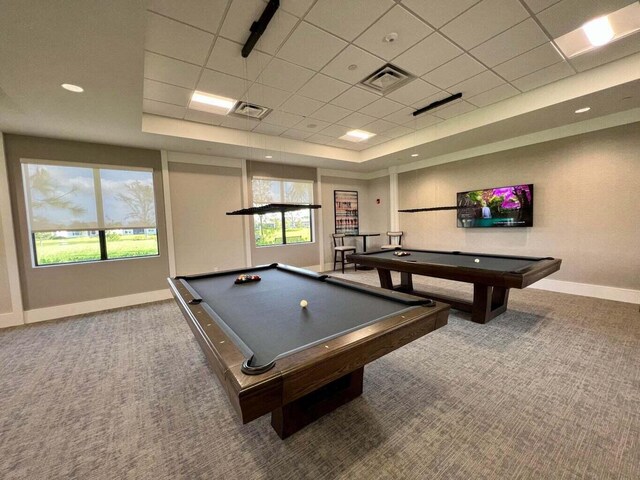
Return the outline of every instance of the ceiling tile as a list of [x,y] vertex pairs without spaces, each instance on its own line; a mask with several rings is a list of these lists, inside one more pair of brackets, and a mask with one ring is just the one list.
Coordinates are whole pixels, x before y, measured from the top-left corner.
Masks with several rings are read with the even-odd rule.
[[635,33],[602,47],[570,59],[570,63],[580,72],[618,59],[630,55],[634,54],[640,51],[640,33]]
[[423,100],[423,99],[440,92],[440,89],[420,79],[414,79],[409,83],[401,87],[386,95],[386,97],[390,99],[406,105],[411,105],[416,102]]
[[147,99],[143,99],[143,112],[147,113],[152,114],[163,116],[182,119],[186,113],[187,109],[183,107]]
[[349,115],[353,111],[345,109],[341,107],[330,104],[327,104],[312,114],[311,117],[314,119],[318,119],[333,123]]
[[484,0],[453,20],[441,29],[442,33],[464,48],[468,50],[511,27],[528,17],[528,13],[518,0]]
[[563,61],[560,55],[551,43],[546,43],[530,51],[501,64],[493,69],[497,73],[510,81],[516,79],[545,67]]
[[249,89],[246,94],[242,99],[243,100],[266,107],[274,109],[279,107],[290,95],[290,93],[274,88],[265,85],[254,83]]
[[331,103],[351,110],[358,110],[367,105],[380,98],[380,95],[368,91],[362,88],[357,87],[353,87],[332,100]]
[[304,117],[299,115],[288,113],[281,111],[277,110],[271,112],[264,118],[263,122],[284,127],[283,131],[294,126],[304,119]]
[[503,80],[492,72],[488,70],[446,89],[453,94],[458,93],[463,93],[463,98],[471,97],[505,83]]
[[333,142],[328,143],[328,145],[352,150],[356,150],[357,149],[353,147],[358,144],[353,142],[342,140],[338,138],[331,141]]
[[290,138],[298,140],[303,140],[307,138],[312,135],[313,135],[313,132],[309,131],[305,131],[294,129],[290,129],[281,134],[282,137]]
[[333,137],[338,138],[346,134],[350,129],[350,127],[345,126],[337,124],[334,124],[324,129],[320,132],[321,134]]
[[394,123],[385,120],[379,119],[373,122],[368,124],[363,127],[364,130],[378,135],[383,133],[398,126]]
[[[352,84],[356,84],[375,71],[384,65],[385,61],[351,44],[321,70],[324,74]],[[351,70],[348,68],[351,65],[356,65],[357,69]]]
[[309,98],[297,95],[294,95],[281,105],[280,109],[286,112],[304,116],[308,116],[324,105],[322,102]]
[[352,41],[370,25],[394,5],[393,0],[319,0],[307,15],[305,20],[346,40]]
[[212,125],[220,125],[227,117],[223,115],[218,115],[207,112],[200,111],[196,110],[187,109],[184,119],[190,121]]
[[394,59],[393,63],[417,76],[421,76],[463,53],[464,52],[437,32],[431,35],[401,55]]
[[497,65],[528,51],[542,44],[549,42],[549,38],[544,33],[533,19],[529,18],[523,22],[502,33],[473,49],[470,53],[490,67]]
[[281,58],[317,71],[325,65],[348,44],[333,35],[329,34],[306,22],[301,22],[276,55]]
[[452,118],[474,110],[478,108],[473,105],[465,101],[459,101],[453,104],[434,111],[433,115],[441,118],[446,119]]
[[430,105],[432,103],[446,98],[451,95],[448,90],[446,90],[426,98],[422,100],[411,105],[411,107],[417,110],[421,109],[426,106]]
[[240,99],[244,94],[249,82],[236,77],[211,70],[206,69],[205,68],[197,85],[197,90],[234,99]]
[[359,112],[363,114],[372,116],[377,118],[381,118],[403,108],[402,104],[395,102],[386,98],[381,98],[361,109]]
[[144,77],[175,85],[194,89],[202,68],[191,64],[160,55],[149,52],[145,52],[144,73]]
[[[261,2],[251,2],[244,0],[233,0],[222,27],[219,34],[224,37],[235,41],[244,45],[250,35],[250,28],[254,21],[259,19],[264,9],[265,3]],[[254,49],[273,55],[281,45],[284,40],[290,33],[298,21],[296,17],[281,9],[279,9],[273,17],[268,27],[256,44]]]
[[299,123],[295,127],[297,130],[306,131],[313,133],[317,133],[324,129],[330,125],[330,123],[322,120],[317,119],[305,118]]
[[390,139],[380,135],[376,135],[376,136],[369,138],[369,139],[362,142],[359,142],[360,145],[366,145],[366,147],[370,147],[384,143],[390,141],[388,140]]
[[433,26],[439,28],[446,23],[473,5],[479,2],[479,0],[448,0],[444,1],[420,0],[403,0],[402,4]]
[[445,89],[453,85],[478,74],[486,70],[484,66],[467,54],[463,54],[421,77],[428,82],[442,89]]
[[143,98],[149,99],[186,107],[190,101],[193,90],[162,83],[153,80],[145,79],[143,89]]
[[338,122],[341,125],[356,129],[361,127],[376,120],[376,118],[371,116],[355,112],[344,118]]
[[150,0],[147,9],[153,11],[215,34],[217,31],[229,0],[193,0],[178,2],[171,0]]
[[499,86],[475,96],[466,99],[468,102],[478,107],[483,107],[517,95],[521,92],[509,84],[504,84]]
[[403,125],[410,121],[414,119],[414,117],[412,114],[415,110],[414,108],[406,107],[391,114],[384,117],[383,118],[388,121],[401,125]]
[[213,50],[206,64],[207,68],[254,81],[272,57],[256,50],[252,51],[249,57],[245,59],[241,55],[242,45],[220,37],[217,37]]
[[335,139],[331,137],[325,135],[319,134],[314,134],[306,139],[307,142],[317,143],[320,144],[327,145],[333,142]]
[[[354,41],[355,44],[376,55],[377,55],[389,61],[431,33],[433,29],[417,18],[399,5],[396,5]],[[393,32],[398,34],[396,41],[391,42],[386,42],[383,40],[386,35]]]
[[404,125],[415,130],[418,130],[429,127],[435,124],[439,123],[443,121],[442,119],[429,114],[422,114],[415,119]]
[[411,134],[415,131],[414,130],[410,128],[403,126],[395,126],[395,127],[385,132],[384,135],[392,139]]
[[214,38],[212,34],[153,13],[149,12],[147,16],[147,26],[145,40],[145,48],[150,51],[202,66],[205,62]]
[[253,132],[261,133],[267,135],[278,136],[287,130],[287,127],[266,123],[262,120],[253,130]]
[[567,62],[561,62],[542,69],[513,81],[511,83],[516,87],[522,91],[528,91],[541,86],[551,83],[560,79],[574,74],[575,72]]
[[635,2],[632,0],[563,0],[536,15],[544,28],[555,38],[578,28],[591,19],[610,13]]
[[258,120],[247,118],[242,118],[230,116],[227,116],[225,120],[222,122],[221,126],[241,130],[249,131],[256,127],[260,123]]
[[325,102],[328,102],[342,93],[349,88],[349,84],[340,81],[326,76],[322,74],[317,74],[296,93],[301,95]]
[[524,0],[530,9],[535,13],[537,13],[560,1],[561,0]]
[[261,74],[259,80],[263,84],[287,91],[293,92],[297,90],[309,80],[314,75],[313,71],[296,65],[274,57]]
[[309,8],[314,2],[314,0],[280,0],[280,8],[300,18],[302,18],[309,9]]

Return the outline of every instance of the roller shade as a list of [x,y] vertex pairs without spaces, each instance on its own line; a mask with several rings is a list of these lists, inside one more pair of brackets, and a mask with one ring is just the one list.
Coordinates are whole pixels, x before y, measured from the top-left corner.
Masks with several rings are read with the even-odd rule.
[[259,178],[252,178],[253,205],[258,205],[272,203],[313,203],[313,182],[305,181],[279,180]]
[[30,228],[31,232],[115,229],[145,229],[156,228],[155,199],[153,184],[153,171],[149,169],[127,169],[88,165],[28,160],[22,160],[22,166],[25,195]]

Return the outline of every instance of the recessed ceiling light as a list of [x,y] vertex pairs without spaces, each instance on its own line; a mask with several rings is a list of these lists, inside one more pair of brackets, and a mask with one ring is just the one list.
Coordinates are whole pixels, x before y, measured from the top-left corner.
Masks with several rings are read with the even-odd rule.
[[193,109],[221,115],[225,115],[232,109],[236,102],[236,100],[200,91],[194,91],[189,105],[189,109]]
[[62,86],[61,87],[69,91],[76,93],[80,93],[84,91],[85,90],[81,87],[77,85],[65,83],[64,83],[60,85]]
[[582,26],[555,39],[555,43],[566,57],[570,58],[590,51],[613,41],[615,41],[640,30],[640,2],[634,2],[618,10],[607,15],[593,19],[587,22]]
[[360,130],[351,130],[344,135],[340,137],[340,139],[354,142],[359,142],[364,141],[374,136],[376,134]]
[[582,27],[591,45],[595,47],[604,45],[612,40],[614,36],[614,33],[608,18],[604,16],[588,22]]
[[357,69],[359,67],[355,64],[352,64],[347,67],[349,69],[347,70],[353,71]]
[[267,159],[271,159],[273,158],[272,155],[265,155],[266,160]]
[[584,113],[590,110],[590,107],[583,107],[585,108],[581,108],[575,111],[576,114],[583,113]]
[[411,154],[411,157],[417,157],[420,155],[416,153],[413,154]]
[[309,123],[311,124],[307,124],[307,128],[316,128],[317,126],[317,124]]

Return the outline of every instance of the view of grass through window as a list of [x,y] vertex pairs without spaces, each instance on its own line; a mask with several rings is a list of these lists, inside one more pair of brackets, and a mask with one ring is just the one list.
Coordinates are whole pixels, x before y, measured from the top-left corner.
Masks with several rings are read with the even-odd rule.
[[[35,233],[35,251],[38,265],[49,265],[93,261],[101,260],[100,240],[98,231],[57,231],[59,232]],[[106,234],[107,259],[114,259],[158,255],[158,244],[155,230],[150,230],[140,233],[134,233],[130,231],[116,232],[109,230]]]

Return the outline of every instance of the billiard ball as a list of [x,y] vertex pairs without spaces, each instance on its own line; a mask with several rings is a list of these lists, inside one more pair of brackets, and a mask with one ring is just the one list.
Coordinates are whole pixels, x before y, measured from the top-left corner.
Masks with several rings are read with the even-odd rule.
[[309,305],[308,304],[307,300],[301,300],[300,302],[300,306],[303,308],[305,308]]
[[479,263],[481,261],[477,258],[475,259],[474,260],[475,263]]

